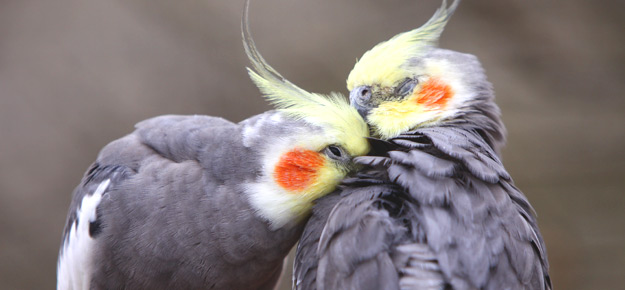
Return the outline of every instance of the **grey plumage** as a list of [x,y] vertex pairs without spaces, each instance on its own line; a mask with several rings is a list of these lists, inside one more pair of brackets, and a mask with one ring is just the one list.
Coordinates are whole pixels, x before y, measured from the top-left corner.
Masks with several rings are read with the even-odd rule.
[[278,138],[288,137],[296,130],[314,133],[317,129],[306,123],[289,119],[276,112],[268,112],[236,124],[220,118],[201,116],[161,116],[141,122],[133,133],[110,143],[103,149],[74,192],[66,226],[60,256],[66,251],[69,233],[83,198],[93,194],[96,188],[103,180],[110,179],[110,183],[97,207],[97,218],[91,223],[89,233],[94,242],[92,264],[81,267],[93,267],[90,289],[272,289],[280,274],[284,258],[301,233],[302,225],[270,230],[268,222],[255,214],[242,187],[259,176],[261,167],[259,159],[268,142],[263,134],[255,135],[250,132],[263,132]]
[[[537,227],[532,208],[522,194],[514,186],[492,150],[476,132],[458,130],[454,128],[439,127],[415,130],[392,140],[398,147],[385,157],[387,165],[381,165],[347,181],[342,193],[321,199],[316,207],[300,242],[294,279],[297,289],[441,289],[448,285],[455,289],[548,289],[547,263],[544,244]],[[368,183],[367,179],[381,171],[386,173],[385,184]],[[413,149],[398,145],[407,139],[420,140],[421,148]],[[437,171],[423,165],[445,164]],[[490,174],[485,175],[480,171],[490,167]],[[443,136],[446,143],[438,143]],[[362,162],[370,162],[368,158],[362,158]],[[454,158],[448,152],[456,152]]]
[[499,110],[493,101],[494,95],[479,63],[474,56],[441,49],[433,48],[422,57],[429,59],[445,59],[460,71],[463,84],[470,86],[474,96],[455,116],[405,132],[386,141],[372,141],[386,143],[373,155],[355,159],[367,167],[357,175],[345,181],[341,191],[319,200],[304,231],[296,253],[293,281],[295,289],[551,289],[546,249],[537,225],[534,211],[524,195],[517,189],[501,161],[498,152],[505,142],[505,130],[499,116]]

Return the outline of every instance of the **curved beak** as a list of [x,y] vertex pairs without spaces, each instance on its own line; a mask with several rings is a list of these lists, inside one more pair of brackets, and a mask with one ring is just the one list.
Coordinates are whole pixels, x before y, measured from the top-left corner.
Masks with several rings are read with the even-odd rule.
[[350,105],[355,108],[362,117],[366,120],[369,112],[373,107],[371,104],[371,100],[372,92],[370,86],[359,86],[350,91]]

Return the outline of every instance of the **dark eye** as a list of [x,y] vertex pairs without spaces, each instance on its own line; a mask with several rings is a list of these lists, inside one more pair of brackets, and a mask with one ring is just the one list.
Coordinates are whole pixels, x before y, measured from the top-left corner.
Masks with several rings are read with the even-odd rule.
[[329,145],[331,146],[326,147],[326,154],[331,158],[336,159],[340,159],[343,157],[343,153],[341,148],[337,146],[333,145]]
[[412,92],[415,87],[418,83],[418,79],[414,79],[408,78],[398,85],[396,89],[396,94],[400,96],[403,96],[407,95]]
[[368,88],[365,88],[361,90],[360,93],[361,97],[366,97],[370,92]]

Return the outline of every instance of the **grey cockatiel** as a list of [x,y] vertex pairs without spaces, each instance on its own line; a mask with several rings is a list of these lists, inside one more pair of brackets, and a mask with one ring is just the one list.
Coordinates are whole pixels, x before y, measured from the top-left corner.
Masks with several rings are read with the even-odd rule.
[[251,77],[265,96],[280,109],[252,117],[237,124],[221,118],[205,116],[162,116],[139,122],[134,132],[105,146],[75,189],[68,216],[58,260],[57,289],[272,289],[279,277],[284,258],[301,234],[304,222],[315,199],[332,191],[351,169],[351,157],[368,153],[368,128],[357,111],[338,95],[324,96],[308,93],[288,82],[262,61],[249,36],[244,34],[246,50],[256,72],[250,70]]
[[504,141],[505,132],[491,87],[477,59],[471,55],[440,49],[435,46],[445,24],[458,4],[456,0],[449,8],[445,3],[423,27],[396,36],[365,53],[352,70],[347,80],[351,102],[365,118],[375,136],[387,141],[377,141],[372,156],[355,158],[357,162],[369,166],[356,177],[346,180],[340,193],[327,196],[319,200],[304,231],[296,254],[293,282],[297,289],[551,289],[546,250],[531,206],[524,195],[517,189],[501,162],[498,152]]

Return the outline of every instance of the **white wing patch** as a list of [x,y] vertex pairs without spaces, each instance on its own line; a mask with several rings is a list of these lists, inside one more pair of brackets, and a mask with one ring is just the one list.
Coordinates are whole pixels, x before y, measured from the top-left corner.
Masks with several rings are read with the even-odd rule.
[[427,244],[416,243],[410,244],[403,244],[396,247],[394,255],[394,263],[402,275],[399,282],[400,289],[415,289],[434,290],[445,289],[445,281],[436,256]]
[[263,126],[267,123],[274,124],[279,124],[284,122],[282,113],[278,112],[273,112],[271,113],[264,113],[253,123],[246,121],[244,121],[240,124],[244,125],[243,130],[243,137],[242,142],[245,147],[251,147],[256,139],[263,138],[267,137],[261,131]]
[[267,117],[268,116],[264,115],[259,118],[255,123],[250,124],[249,122],[245,122],[245,124],[243,130],[243,137],[242,141],[244,146],[247,147],[251,147],[254,140],[259,137],[259,135],[260,129],[265,121],[266,121]]
[[93,195],[84,195],[80,206],[77,210],[76,219],[72,225],[67,237],[63,241],[62,249],[57,266],[57,290],[73,290],[90,289],[91,272],[93,267],[92,261],[93,253],[94,240],[89,234],[89,224],[96,220],[96,209],[99,204],[103,194],[110,184],[110,178],[99,184]]

